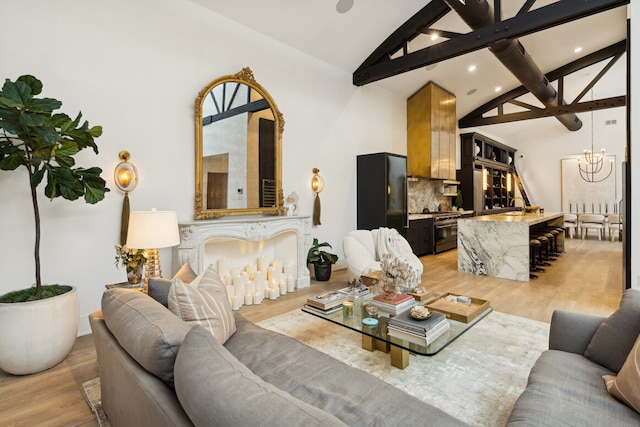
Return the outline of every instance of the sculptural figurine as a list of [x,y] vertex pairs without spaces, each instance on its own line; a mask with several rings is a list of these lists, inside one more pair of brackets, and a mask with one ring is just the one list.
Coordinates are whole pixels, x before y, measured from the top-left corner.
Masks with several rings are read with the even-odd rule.
[[285,198],[284,208],[287,216],[293,216],[296,212],[298,207],[298,203],[299,197],[295,191],[293,191],[290,195]]

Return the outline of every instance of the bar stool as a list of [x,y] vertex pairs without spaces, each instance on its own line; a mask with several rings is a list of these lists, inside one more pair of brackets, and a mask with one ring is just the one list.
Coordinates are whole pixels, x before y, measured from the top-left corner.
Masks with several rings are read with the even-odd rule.
[[558,237],[561,233],[564,234],[564,230],[556,227],[546,227],[541,230],[547,234],[551,234],[552,236],[552,246],[551,250],[553,255],[556,256],[560,254],[559,250],[558,249]]
[[538,262],[539,265],[548,266],[553,265],[547,261],[554,260],[550,256],[550,249],[551,243],[549,238],[544,235],[540,234],[538,235],[531,236],[531,238],[537,240],[541,243],[540,258],[540,262]]
[[541,247],[542,245],[540,241],[536,239],[530,239],[530,279],[537,279],[538,276],[532,272],[545,272],[545,270],[539,267],[538,268],[538,263],[541,258]]

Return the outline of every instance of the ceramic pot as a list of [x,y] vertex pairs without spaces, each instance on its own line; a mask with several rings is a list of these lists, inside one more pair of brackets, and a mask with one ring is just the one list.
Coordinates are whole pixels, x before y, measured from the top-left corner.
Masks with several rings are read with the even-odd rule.
[[70,290],[64,294],[41,300],[17,303],[0,303],[0,369],[8,373],[16,375],[23,375],[41,372],[58,364],[69,354],[75,342],[78,330],[79,309],[77,291],[75,287],[65,286]]
[[330,278],[332,269],[331,264],[323,265],[319,265],[321,264],[314,263],[314,271],[315,279],[319,281],[328,281]]

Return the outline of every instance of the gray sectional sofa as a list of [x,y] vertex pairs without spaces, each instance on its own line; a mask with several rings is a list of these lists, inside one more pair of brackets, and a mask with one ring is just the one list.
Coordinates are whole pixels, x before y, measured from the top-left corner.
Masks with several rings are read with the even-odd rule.
[[[200,326],[190,326],[152,298],[139,292],[123,289],[112,289],[104,293],[101,310],[89,315],[96,345],[102,389],[102,405],[114,426],[272,426],[291,425],[408,426],[413,425],[456,426],[465,424],[440,410],[364,372],[346,365],[289,337],[264,329],[235,313],[236,332],[223,345]],[[619,310],[607,319],[562,311],[555,311],[551,324],[550,349],[541,355],[531,372],[527,387],[516,403],[508,422],[509,426],[640,426],[640,415],[608,394],[601,375],[615,374],[620,368],[640,331],[640,290],[625,292]]]
[[623,365],[640,332],[640,290],[635,289],[624,292],[619,309],[608,318],[587,315],[558,310],[553,313],[550,329],[549,350],[542,353],[531,370],[526,388],[517,401],[508,421],[508,426],[541,426],[610,427],[640,426],[640,414],[613,397],[605,386],[603,375],[615,375]]
[[103,407],[113,426],[303,426],[381,426],[404,425],[461,426],[465,424],[440,410],[360,370],[348,366],[289,337],[261,328],[236,313],[236,331],[223,346],[208,332],[200,326],[191,327],[155,300],[140,292],[124,289],[112,289],[105,292],[102,302],[102,310],[91,314],[90,321],[97,349]]

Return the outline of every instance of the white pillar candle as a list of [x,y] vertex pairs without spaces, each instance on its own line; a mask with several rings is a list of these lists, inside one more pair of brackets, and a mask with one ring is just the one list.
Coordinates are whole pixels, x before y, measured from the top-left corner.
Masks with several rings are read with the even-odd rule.
[[287,288],[288,292],[294,292],[295,288],[295,282],[294,278],[290,275],[288,275],[287,278]]
[[256,291],[253,298],[254,300],[254,304],[261,304],[263,299],[263,293],[260,291]]
[[248,281],[245,286],[245,295],[253,295],[255,292],[255,283],[252,281]]
[[257,259],[257,270],[262,271],[266,271],[268,264],[265,256],[259,256]]
[[281,295],[285,295],[287,292],[287,285],[286,281],[282,278],[281,277],[279,284],[280,293]]
[[267,269],[267,280],[271,281],[274,277],[276,272],[275,268],[272,266]]
[[295,265],[291,264],[287,264],[283,266],[283,273],[287,276],[291,276],[295,277],[296,276],[295,271]]
[[266,281],[267,279],[267,271],[265,270],[258,270],[255,274],[254,276],[256,280],[259,279],[263,280],[261,281]]
[[277,259],[273,261],[271,265],[275,268],[276,272],[278,273],[282,272],[282,261],[278,259]]
[[229,285],[229,286],[233,285],[233,280],[231,275],[229,274],[225,276],[224,277],[224,281],[225,285]]
[[277,288],[271,288],[270,291],[270,299],[272,300],[276,300],[279,296],[279,289]]
[[235,288],[231,285],[225,285],[226,291],[227,291],[227,295],[229,298],[234,295],[235,295]]
[[247,305],[252,305],[253,301],[253,294],[246,294],[244,297],[244,304]]
[[229,260],[225,258],[219,258],[217,262],[217,272],[220,277],[224,277],[230,273],[229,266]]
[[250,263],[245,267],[245,271],[249,274],[253,274],[257,271],[256,266],[255,264],[251,263]]

